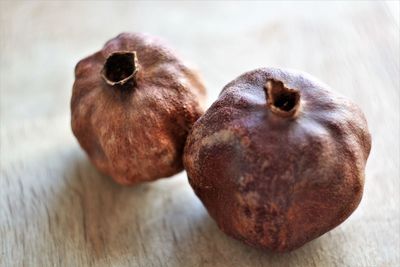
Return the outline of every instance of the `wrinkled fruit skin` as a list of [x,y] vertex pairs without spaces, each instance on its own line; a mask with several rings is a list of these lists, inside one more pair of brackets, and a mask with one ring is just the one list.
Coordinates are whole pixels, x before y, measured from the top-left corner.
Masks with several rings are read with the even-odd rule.
[[[119,183],[128,185],[170,176],[175,174],[183,169],[182,156],[186,137],[193,124],[203,113],[202,103],[205,97],[205,89],[197,74],[185,66],[178,57],[157,38],[142,34],[123,33],[106,43],[100,51],[80,61],[75,67],[75,79],[71,102],[71,121],[72,129],[82,148],[86,151],[94,165],[102,172],[110,176]],[[117,88],[106,83],[101,74],[106,61],[116,51],[135,51],[139,65],[134,84],[131,88]]]
[[[347,99],[327,90],[325,86],[306,74],[293,71],[271,68],[263,68],[243,74],[225,87],[217,100],[211,107],[194,125],[186,143],[184,158],[184,164],[192,187],[222,231],[229,235],[250,245],[273,251],[283,252],[292,250],[321,235],[343,222],[357,207],[362,197],[365,165],[370,151],[371,141],[364,115],[356,105]],[[268,108],[265,85],[269,79],[280,81],[289,88],[296,88],[300,94],[300,107],[298,113],[292,118],[278,116]]]

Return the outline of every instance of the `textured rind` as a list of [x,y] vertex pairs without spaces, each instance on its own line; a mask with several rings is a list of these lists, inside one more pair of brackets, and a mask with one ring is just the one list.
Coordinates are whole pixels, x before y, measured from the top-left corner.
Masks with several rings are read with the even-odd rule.
[[[245,73],[224,87],[218,99],[211,107],[194,125],[185,145],[184,164],[192,187],[220,228],[225,233],[250,245],[279,252],[290,251],[323,234],[343,222],[357,207],[362,197],[365,165],[371,148],[371,140],[364,115],[356,105],[345,98],[327,90],[327,86],[317,81],[309,75],[294,71],[271,68],[264,68]],[[286,86],[300,91],[300,110],[295,118],[284,118],[272,113],[267,107],[264,86],[268,79],[281,80]]]
[[[80,61],[75,67],[75,81],[71,101],[71,123],[72,129],[82,148],[86,151],[94,165],[102,172],[113,177],[119,183],[128,185],[173,175],[182,170],[182,155],[186,137],[193,124],[203,113],[203,103],[205,96],[205,88],[196,73],[186,67],[166,45],[159,39],[145,34],[123,33],[105,44],[102,50]],[[136,76],[136,85],[133,89],[122,90],[107,84],[101,77],[101,71],[108,56],[117,51],[136,51],[139,64],[139,70]]]

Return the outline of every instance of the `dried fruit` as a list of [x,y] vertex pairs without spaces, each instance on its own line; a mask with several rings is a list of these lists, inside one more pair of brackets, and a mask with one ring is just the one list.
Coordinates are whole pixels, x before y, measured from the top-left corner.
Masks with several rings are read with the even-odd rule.
[[123,33],[106,43],[102,50],[80,61],[75,68],[75,80],[71,102],[71,121],[72,129],[82,148],[86,151],[94,165],[102,172],[111,176],[119,183],[129,185],[144,181],[148,181],[175,174],[183,169],[182,154],[187,134],[193,124],[203,112],[202,103],[205,96],[205,89],[197,74],[184,65],[179,58],[158,39],[144,34]]
[[218,99],[211,107],[194,125],[186,143],[184,158],[184,164],[192,187],[220,228],[227,234],[251,245],[280,252],[292,250],[321,235],[343,222],[357,207],[362,197],[365,165],[370,151],[371,141],[363,113],[356,105],[343,97],[326,90],[326,86],[303,73],[272,68],[265,68],[246,73],[225,86]]

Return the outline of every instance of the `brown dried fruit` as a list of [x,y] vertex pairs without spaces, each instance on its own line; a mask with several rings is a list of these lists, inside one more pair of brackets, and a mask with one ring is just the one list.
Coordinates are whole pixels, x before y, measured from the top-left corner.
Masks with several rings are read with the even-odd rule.
[[202,103],[205,96],[205,89],[198,76],[184,65],[179,58],[157,38],[142,34],[123,33],[106,43],[102,50],[80,61],[75,68],[75,80],[71,102],[71,123],[73,132],[95,166],[102,172],[113,177],[119,183],[128,185],[173,175],[183,169],[182,155],[186,137],[193,124],[203,112]]
[[302,73],[272,68],[265,68],[246,73],[234,80],[225,87],[217,100],[205,114],[195,123],[187,140],[184,156],[184,164],[192,187],[220,228],[227,234],[251,245],[280,252],[292,250],[321,235],[343,222],[357,207],[362,197],[365,164],[370,151],[371,141],[363,113],[354,103],[325,89],[325,85]]

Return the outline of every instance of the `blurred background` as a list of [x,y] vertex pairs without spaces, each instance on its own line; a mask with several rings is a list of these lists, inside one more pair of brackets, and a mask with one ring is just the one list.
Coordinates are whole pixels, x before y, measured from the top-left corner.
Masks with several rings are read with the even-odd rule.
[[[86,1],[68,2],[30,1],[14,3],[2,1],[1,16],[1,55],[2,93],[7,87],[7,97],[2,98],[1,106],[3,113],[9,112],[21,119],[47,115],[67,114],[69,108],[64,101],[70,97],[73,80],[73,70],[77,61],[99,50],[106,41],[125,31],[145,32],[162,37],[185,59],[199,70],[208,88],[209,103],[213,102],[224,85],[245,71],[264,66],[276,66],[300,69],[315,75],[342,93],[348,92],[352,98],[367,97],[348,87],[357,87],[362,81],[356,77],[359,67],[355,64],[375,64],[381,57],[393,57],[381,43],[386,41],[393,49],[397,48],[392,39],[396,37],[395,16],[399,12],[391,2],[352,2],[346,3],[330,1],[325,4],[317,1],[307,2],[207,2],[126,2]],[[24,105],[17,105],[24,94]],[[345,65],[353,63],[351,73]],[[4,116],[5,123],[11,116]]]
[[[400,265],[399,158],[399,99],[400,80],[399,1],[263,2],[216,2],[152,1],[148,2],[68,1],[63,2],[37,1],[1,1],[0,6],[0,212],[0,265],[7,266],[33,265],[38,266],[108,266],[112,265],[149,266],[392,266]],[[290,254],[274,255],[250,248],[221,234],[191,190],[183,173],[170,178],[132,188],[118,186],[95,170],[79,147],[70,130],[70,101],[74,67],[79,60],[99,50],[105,42],[124,31],[144,32],[164,38],[187,63],[198,70],[207,88],[209,105],[216,100],[223,86],[244,72],[266,66],[300,69],[317,77],[361,106],[367,117],[373,140],[373,147],[367,166],[364,198],[359,208],[345,223],[327,234]]]

